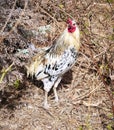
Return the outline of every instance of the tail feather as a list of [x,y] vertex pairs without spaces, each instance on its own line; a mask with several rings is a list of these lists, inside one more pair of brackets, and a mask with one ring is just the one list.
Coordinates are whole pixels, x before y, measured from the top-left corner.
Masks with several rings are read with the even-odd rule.
[[35,75],[36,77],[38,73],[42,71],[43,71],[45,62],[45,57],[44,57],[46,53],[45,51],[39,51],[41,52],[37,53],[37,55],[33,57],[30,61],[30,63],[26,66],[27,72],[27,78],[29,76],[33,77]]

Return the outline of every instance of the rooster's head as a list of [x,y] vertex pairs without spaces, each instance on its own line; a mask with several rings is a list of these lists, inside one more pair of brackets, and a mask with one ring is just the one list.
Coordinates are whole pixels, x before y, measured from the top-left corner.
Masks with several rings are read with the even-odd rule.
[[68,28],[68,32],[72,33],[76,31],[76,23],[73,19],[72,21],[70,18],[67,20]]

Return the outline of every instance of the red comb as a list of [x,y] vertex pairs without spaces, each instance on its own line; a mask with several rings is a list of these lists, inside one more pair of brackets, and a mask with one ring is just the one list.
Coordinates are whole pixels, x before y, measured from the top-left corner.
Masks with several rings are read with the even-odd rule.
[[72,24],[72,21],[69,17],[67,21],[68,24]]

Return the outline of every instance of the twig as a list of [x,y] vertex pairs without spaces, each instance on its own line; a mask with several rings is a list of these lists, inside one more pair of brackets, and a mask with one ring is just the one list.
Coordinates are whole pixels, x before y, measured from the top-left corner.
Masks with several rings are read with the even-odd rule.
[[37,6],[47,15],[52,19],[54,20],[52,21],[56,21],[54,22],[58,23],[56,19],[52,16],[45,10],[39,5]]
[[4,26],[2,28],[0,34],[1,32],[1,35],[4,30],[11,17],[15,7],[17,0],[15,0],[14,5],[13,3],[13,7],[6,21]]
[[80,100],[84,99],[84,98],[89,96],[89,95],[93,93],[100,87],[102,83],[100,84],[99,85],[99,86],[92,90],[87,92],[84,94],[80,96],[75,98],[75,100]]
[[83,105],[84,105],[88,107],[93,106],[91,107],[95,107],[100,106],[98,105],[102,103],[102,100],[96,103],[94,103],[92,104],[93,103],[88,103],[84,101],[83,100]]
[[85,57],[88,61],[93,63],[93,61],[83,53],[81,52],[78,53]]
[[[14,61],[7,69],[3,70],[2,75],[0,78],[0,84],[1,84],[5,76],[8,72],[8,70],[9,72],[14,64]],[[0,92],[1,90],[3,88],[0,88]]]
[[100,53],[94,56],[94,58],[95,58],[105,53],[106,53],[107,50],[106,49],[104,50]]
[[[1,39],[0,40],[0,44],[2,40],[9,35],[14,31],[15,28],[15,26],[16,28],[19,23],[24,12],[26,7],[27,7],[28,1],[29,0],[26,0],[25,3],[24,8],[20,15],[18,20],[16,22],[12,29],[8,32],[9,33],[4,36],[3,35]],[[15,6],[15,4],[17,0],[15,0],[15,3],[14,4],[11,12],[8,19],[7,20],[4,26],[1,31],[2,33],[4,30],[4,29],[6,26],[11,16]]]
[[69,14],[59,7],[57,7],[54,5],[55,8],[57,8],[66,15],[73,19],[75,18]]
[[114,117],[114,100],[113,95],[108,88],[110,87],[104,82],[103,82],[105,86],[106,91],[108,95],[111,102],[111,104],[113,115],[113,119]]
[[28,3],[28,0],[25,0],[25,3],[24,8],[20,15],[18,20],[16,22],[12,29],[9,33],[8,35],[12,33],[15,28],[15,26],[16,28],[19,23],[22,17],[22,16],[24,13]]

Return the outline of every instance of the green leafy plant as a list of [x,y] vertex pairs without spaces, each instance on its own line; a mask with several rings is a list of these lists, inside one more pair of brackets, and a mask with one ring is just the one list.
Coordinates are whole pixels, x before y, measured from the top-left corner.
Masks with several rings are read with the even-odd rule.
[[14,86],[16,89],[19,88],[20,83],[20,79],[19,81],[18,79],[14,81]]

